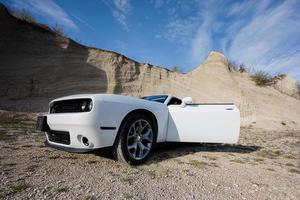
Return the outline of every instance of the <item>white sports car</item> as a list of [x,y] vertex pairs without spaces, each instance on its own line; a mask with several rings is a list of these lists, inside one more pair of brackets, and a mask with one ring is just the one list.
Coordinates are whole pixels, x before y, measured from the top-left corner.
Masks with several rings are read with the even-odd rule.
[[171,95],[159,95],[147,96],[140,99],[133,97],[109,94],[89,94],[85,95],[78,95],[63,97],[50,102],[49,114],[38,117],[37,125],[37,129],[45,132],[47,144],[56,148],[76,152],[84,152],[106,147],[113,146],[113,152],[116,159],[134,165],[144,162],[148,157],[155,143],[166,142],[186,142],[209,143],[235,143],[238,141],[240,128],[240,113],[237,107],[233,103],[211,104],[193,104],[191,97],[187,97],[181,100]]

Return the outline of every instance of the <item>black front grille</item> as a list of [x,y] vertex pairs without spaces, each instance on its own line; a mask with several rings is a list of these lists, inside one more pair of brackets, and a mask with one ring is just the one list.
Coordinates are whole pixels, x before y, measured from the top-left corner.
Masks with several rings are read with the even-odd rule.
[[64,113],[83,112],[87,112],[91,110],[92,106],[92,100],[90,99],[85,98],[83,99],[76,99],[68,100],[56,101],[50,104],[50,113]]
[[49,141],[53,142],[58,143],[69,145],[70,143],[70,136],[69,132],[63,131],[58,131],[50,130],[47,134]]

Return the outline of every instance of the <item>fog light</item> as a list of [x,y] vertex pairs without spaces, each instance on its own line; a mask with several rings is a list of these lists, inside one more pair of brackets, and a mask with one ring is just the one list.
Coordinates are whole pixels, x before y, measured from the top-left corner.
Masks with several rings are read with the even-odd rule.
[[89,141],[86,137],[82,137],[82,142],[85,146],[89,146]]

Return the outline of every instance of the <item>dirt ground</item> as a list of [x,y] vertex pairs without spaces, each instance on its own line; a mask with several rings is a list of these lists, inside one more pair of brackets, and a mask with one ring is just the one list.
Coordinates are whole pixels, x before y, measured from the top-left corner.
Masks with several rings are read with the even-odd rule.
[[115,162],[108,149],[84,154],[77,154],[60,151],[44,146],[45,137],[39,132],[35,131],[34,114],[26,114],[1,112],[0,119],[0,160],[1,164],[0,173],[0,199],[7,199],[138,199],[300,199],[300,131],[266,131],[249,127],[242,129],[238,145],[194,144],[177,144],[171,143],[158,146],[147,163],[141,166],[131,167]]

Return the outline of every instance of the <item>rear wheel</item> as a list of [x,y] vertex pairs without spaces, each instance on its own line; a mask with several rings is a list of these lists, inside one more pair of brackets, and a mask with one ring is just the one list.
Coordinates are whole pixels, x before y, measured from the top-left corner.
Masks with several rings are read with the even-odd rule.
[[153,120],[146,115],[140,113],[136,113],[128,117],[123,124],[119,131],[118,137],[114,146],[114,155],[117,160],[128,163],[132,165],[137,165],[142,163],[146,161],[150,154],[153,148],[153,144],[155,143],[156,137],[156,128]]

